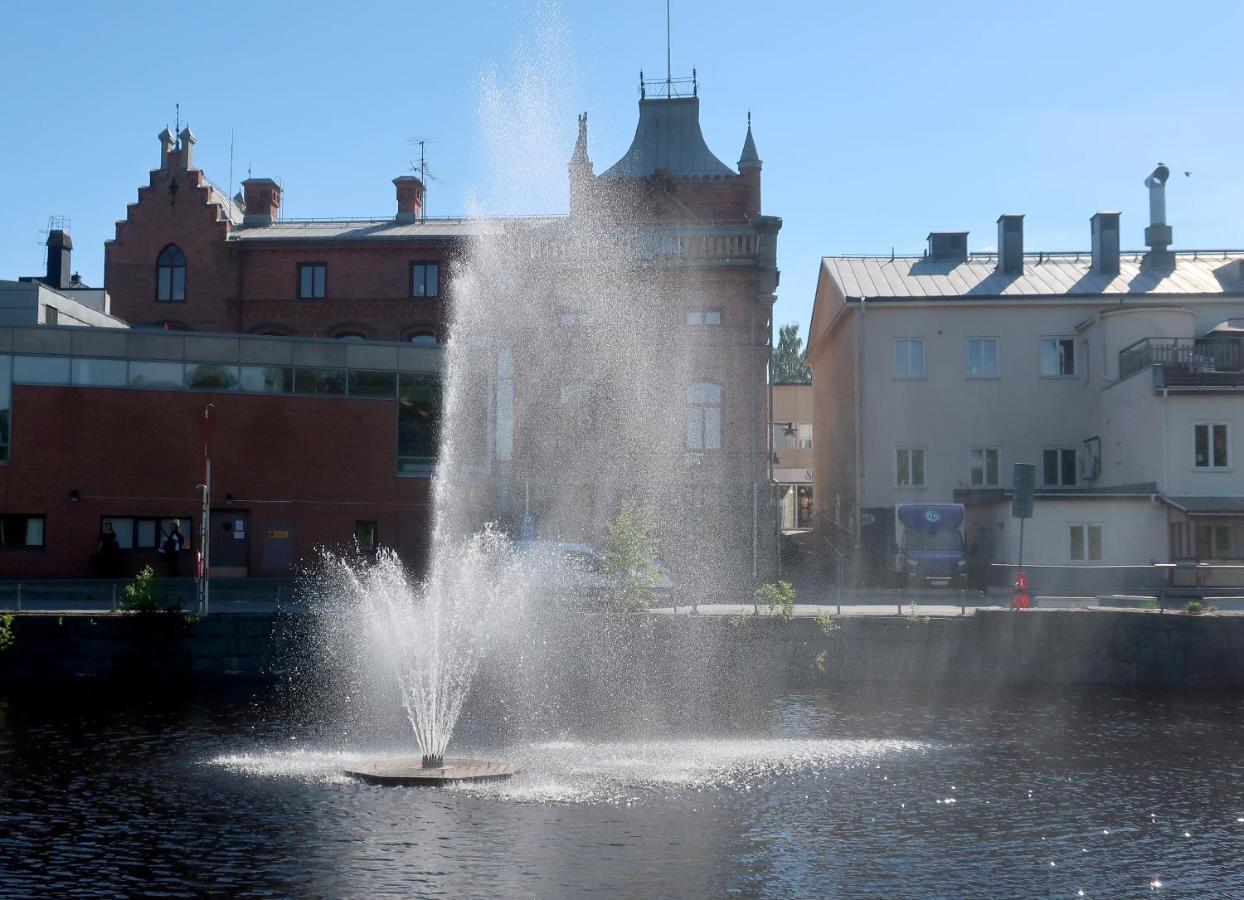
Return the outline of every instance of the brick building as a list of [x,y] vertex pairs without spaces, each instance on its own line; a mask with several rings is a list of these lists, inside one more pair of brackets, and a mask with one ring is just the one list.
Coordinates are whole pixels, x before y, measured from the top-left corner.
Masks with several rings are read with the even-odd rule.
[[[476,238],[517,226],[554,241],[590,209],[609,209],[613,224],[646,247],[636,291],[655,285],[670,302],[658,327],[678,346],[691,346],[702,367],[670,390],[680,398],[670,427],[704,522],[722,517],[704,504],[725,493],[739,523],[731,550],[742,572],[768,573],[774,540],[767,379],[779,219],[761,214],[760,163],[749,124],[737,170],[720,162],[703,141],[694,86],[689,96],[641,97],[635,139],[622,159],[598,176],[591,169],[584,116],[570,170],[571,217],[511,220],[424,218],[422,182],[409,175],[395,179],[395,216],[380,220],[295,221],[281,218],[281,185],[267,178],[248,178],[231,198],[194,166],[194,133],[160,133],[160,160],[105,247],[105,285],[113,314],[131,326],[129,333],[57,328],[0,334],[0,381],[10,372],[12,457],[0,471],[0,504],[11,533],[38,535],[26,553],[0,555],[0,575],[84,574],[89,548],[105,518],[130,532],[135,565],[155,548],[141,545],[174,519],[186,522],[197,509],[203,409],[213,403],[213,518],[235,527],[214,564],[239,573],[280,573],[321,545],[341,546],[357,535],[395,547],[413,561],[422,556],[440,423],[439,373],[455,268]],[[519,372],[507,408],[497,393],[477,411],[489,434],[479,481],[516,526],[515,496],[535,465],[540,436],[524,425],[523,348],[515,348]],[[575,311],[570,307],[545,325],[553,346],[575,341]],[[82,342],[114,341],[101,349]]]

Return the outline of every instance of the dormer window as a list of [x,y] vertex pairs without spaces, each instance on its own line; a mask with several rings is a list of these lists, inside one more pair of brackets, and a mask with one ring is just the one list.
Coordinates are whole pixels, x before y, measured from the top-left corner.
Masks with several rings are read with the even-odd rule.
[[185,301],[186,258],[180,248],[174,244],[169,244],[161,252],[157,261],[157,300],[167,302]]

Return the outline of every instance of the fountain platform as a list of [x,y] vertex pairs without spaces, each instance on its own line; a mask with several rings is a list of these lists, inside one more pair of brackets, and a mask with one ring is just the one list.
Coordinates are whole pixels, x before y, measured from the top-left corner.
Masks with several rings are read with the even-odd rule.
[[456,782],[497,780],[511,777],[520,771],[517,767],[503,762],[464,758],[444,758],[439,766],[425,766],[420,757],[403,757],[365,763],[345,770],[345,774],[372,784],[437,786]]

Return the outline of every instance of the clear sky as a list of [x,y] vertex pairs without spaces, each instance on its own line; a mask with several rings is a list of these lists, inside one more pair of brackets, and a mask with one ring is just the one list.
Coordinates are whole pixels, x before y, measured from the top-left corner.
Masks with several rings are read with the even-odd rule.
[[[566,208],[565,164],[576,134],[575,112],[590,111],[590,154],[599,173],[626,151],[637,118],[637,71],[660,77],[666,68],[664,0],[422,3],[37,3],[9,0],[2,15],[8,37],[0,57],[0,279],[43,271],[42,232],[51,214],[71,217],[76,267],[89,284],[102,284],[103,245],[158,158],[157,132],[173,122],[175,102],[198,137],[196,161],[217,184],[228,187],[233,135],[233,188],[248,173],[282,179],[289,217],[388,216],[394,209],[392,180],[418,159],[410,138],[429,138],[429,214],[559,212]],[[1148,209],[1143,179],[1160,160],[1175,170],[1167,200],[1177,248],[1244,247],[1244,2],[836,2],[672,0],[673,74],[699,69],[703,129],[712,150],[732,167],[739,157],[749,108],[764,169],[764,209],[785,219],[778,252],[783,274],[776,321],[798,321],[806,332],[819,257],[839,253],[919,252],[931,229],[970,229],[972,250],[993,249],[999,213],[1025,212],[1028,250],[1087,249],[1090,214],[1100,209],[1122,210],[1125,247],[1140,247]]]

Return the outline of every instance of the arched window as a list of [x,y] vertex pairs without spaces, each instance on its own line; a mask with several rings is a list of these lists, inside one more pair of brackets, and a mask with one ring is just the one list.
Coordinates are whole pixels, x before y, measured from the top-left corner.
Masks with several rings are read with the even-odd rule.
[[157,301],[185,301],[186,258],[180,248],[174,244],[169,244],[161,252],[157,261]]
[[709,383],[692,384],[688,389],[687,448],[693,450],[716,450],[721,448],[721,427],[722,393],[720,385]]
[[409,337],[409,341],[413,346],[428,347],[434,347],[439,345],[439,341],[434,333],[430,332],[418,332],[413,334]]
[[342,341],[361,342],[366,340],[366,336],[357,332],[343,332],[336,335],[335,338]]

